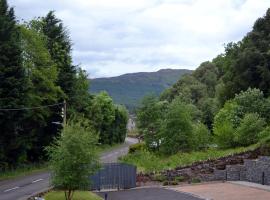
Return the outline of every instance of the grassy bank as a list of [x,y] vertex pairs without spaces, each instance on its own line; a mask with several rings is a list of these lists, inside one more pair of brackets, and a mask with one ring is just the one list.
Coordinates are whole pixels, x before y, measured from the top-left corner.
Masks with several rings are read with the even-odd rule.
[[[76,191],[74,194],[74,200],[102,200],[102,198],[96,195],[95,194],[88,191]],[[44,196],[45,200],[65,200],[64,192],[62,191],[52,191],[48,193]]]
[[185,153],[180,153],[170,156],[165,156],[157,154],[144,150],[140,150],[133,153],[127,155],[121,158],[121,161],[127,163],[136,165],[138,167],[138,171],[145,172],[149,172],[160,171],[166,169],[172,169],[178,167],[189,165],[195,162],[200,161],[211,159],[215,159],[233,154],[255,149],[258,145],[251,145],[253,146],[239,148],[222,150],[218,149],[209,149],[204,151]]
[[16,168],[7,170],[0,173],[0,180],[3,180],[15,178],[21,176],[30,175],[28,174],[36,173],[48,170],[48,165],[47,163],[44,163],[40,164],[31,164],[20,166]]

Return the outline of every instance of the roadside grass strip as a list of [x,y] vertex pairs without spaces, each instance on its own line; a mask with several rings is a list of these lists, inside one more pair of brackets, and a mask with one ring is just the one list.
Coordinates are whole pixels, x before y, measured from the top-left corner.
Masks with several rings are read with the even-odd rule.
[[[102,200],[102,198],[93,193],[89,191],[75,191],[73,200]],[[51,191],[44,196],[45,200],[65,200],[65,196],[64,191]]]

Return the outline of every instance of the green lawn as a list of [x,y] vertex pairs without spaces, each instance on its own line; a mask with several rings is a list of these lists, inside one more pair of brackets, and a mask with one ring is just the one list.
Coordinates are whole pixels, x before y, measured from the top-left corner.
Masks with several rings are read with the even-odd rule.
[[[72,200],[102,200],[102,198],[98,196],[91,192],[87,191],[75,191],[74,195],[74,199]],[[63,191],[51,191],[44,196],[45,200],[65,200],[65,196]]]
[[243,147],[239,148],[222,150],[218,149],[209,149],[204,151],[185,153],[180,153],[170,156],[164,156],[160,155],[144,150],[138,151],[132,154],[129,154],[121,158],[121,161],[127,163],[136,165],[138,167],[138,171],[145,172],[154,172],[160,171],[166,169],[172,169],[178,167],[189,165],[197,161],[201,161],[209,159],[214,159],[230,155],[235,153],[239,153],[255,149],[258,145],[251,145],[253,146],[243,148]]

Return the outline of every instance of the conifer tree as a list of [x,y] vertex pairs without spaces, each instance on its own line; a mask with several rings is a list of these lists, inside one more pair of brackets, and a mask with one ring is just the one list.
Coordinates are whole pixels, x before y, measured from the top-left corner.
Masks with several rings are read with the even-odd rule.
[[71,46],[71,42],[67,31],[63,25],[62,21],[56,17],[53,11],[50,11],[42,20],[42,29],[43,33],[47,36],[47,47],[50,53],[52,59],[57,66],[59,73],[57,83],[61,88],[67,96],[68,103],[72,106],[73,102],[69,102],[74,94],[74,88],[76,80],[76,67],[72,65]]
[[[21,58],[20,37],[20,33],[17,26],[13,8],[9,8],[6,0],[0,0],[0,108],[10,109],[11,108],[18,108],[26,106],[27,86],[27,82]],[[23,110],[15,111],[0,110],[0,168],[11,164],[15,164],[18,160],[22,161],[26,157],[25,152],[24,137],[21,133],[22,127],[22,123],[25,113]]]

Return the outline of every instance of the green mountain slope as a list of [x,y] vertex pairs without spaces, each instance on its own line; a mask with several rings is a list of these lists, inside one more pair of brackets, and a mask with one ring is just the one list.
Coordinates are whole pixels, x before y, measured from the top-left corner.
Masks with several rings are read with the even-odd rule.
[[158,95],[165,89],[171,86],[178,81],[180,77],[185,74],[189,74],[193,71],[184,69],[163,69],[156,72],[141,72],[137,73],[125,74],[120,76],[108,78],[99,78],[90,80],[90,92],[95,93],[102,91],[107,91],[116,103],[120,104],[124,104],[130,110],[137,106],[143,97],[148,94],[153,94]]

